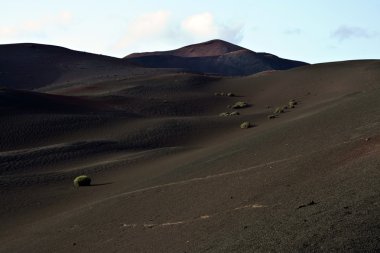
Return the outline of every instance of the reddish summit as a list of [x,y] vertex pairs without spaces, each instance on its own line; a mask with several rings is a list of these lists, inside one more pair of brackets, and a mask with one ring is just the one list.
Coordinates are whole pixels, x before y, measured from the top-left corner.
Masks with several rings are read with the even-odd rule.
[[131,54],[124,58],[129,62],[146,68],[171,69],[180,69],[186,72],[210,74],[226,76],[240,76],[249,75],[270,70],[283,70],[308,65],[304,62],[285,59],[266,53],[258,53],[222,40],[212,40],[205,42],[186,46],[175,50],[154,52],[138,53]]
[[224,54],[244,49],[244,48],[222,40],[216,39],[205,42],[187,46],[174,50],[162,52],[133,53],[125,58],[131,58],[144,56],[161,55],[168,55],[184,57],[198,57],[217,56],[224,55]]

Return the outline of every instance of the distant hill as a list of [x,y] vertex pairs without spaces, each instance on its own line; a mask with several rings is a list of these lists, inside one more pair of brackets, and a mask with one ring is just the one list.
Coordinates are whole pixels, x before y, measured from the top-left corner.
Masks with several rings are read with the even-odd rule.
[[57,85],[81,83],[102,81],[106,80],[139,75],[144,75],[148,72],[152,72],[154,70],[145,69],[134,65],[127,61],[112,57],[71,50],[66,48],[55,46],[27,43],[13,44],[0,45],[0,86],[16,89],[24,89],[31,90],[41,88],[53,84]]
[[254,74],[259,72],[271,70],[284,70],[307,65],[307,63],[303,62],[284,59],[268,53],[257,53],[239,46],[220,40],[213,40],[203,43],[191,45],[174,50],[158,52],[136,53],[127,56],[123,59],[127,59],[131,62],[138,64],[144,67],[155,68],[179,68],[187,71],[200,73],[215,74],[227,76],[238,76]]
[[215,56],[219,56],[228,53],[246,49],[244,48],[225,41],[221,40],[213,40],[205,42],[191,45],[180,48],[175,50],[165,51],[152,52],[140,53],[133,53],[125,58],[132,58],[145,56],[160,55],[167,55],[183,57],[200,57]]
[[214,74],[224,76],[240,76],[249,75],[268,70],[284,70],[305,65],[307,63],[283,59],[267,53],[257,53],[233,44],[220,40],[212,40],[212,41],[191,45],[172,51],[132,54],[122,59],[113,57],[77,51],[57,46],[30,43],[10,44],[0,45],[0,86],[15,89],[36,90],[45,91],[59,88],[85,86],[89,84],[93,85],[97,83],[113,82],[125,79],[153,76],[160,74],[171,73],[179,71],[206,74]]

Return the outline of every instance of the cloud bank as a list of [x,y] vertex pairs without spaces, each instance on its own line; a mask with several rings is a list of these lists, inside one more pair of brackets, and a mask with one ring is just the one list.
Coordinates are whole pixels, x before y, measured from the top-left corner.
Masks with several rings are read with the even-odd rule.
[[205,40],[218,39],[223,39],[233,43],[239,43],[243,38],[242,25],[236,25],[234,26],[218,23],[212,13],[208,12],[199,13],[186,17],[181,20],[173,20],[172,14],[170,12],[161,10],[155,12],[143,14],[127,25],[125,34],[116,44],[115,49],[118,50],[124,49],[134,50],[138,50],[148,44],[152,44],[154,42],[155,45],[169,41],[184,42],[200,42]]
[[196,14],[189,17],[182,21],[181,25],[181,29],[184,33],[193,37],[199,40],[206,39],[213,39],[217,38],[226,40],[233,43],[240,43],[243,37],[242,32],[242,26],[231,26],[220,24],[215,22],[214,17],[210,12],[203,12],[205,13]]
[[145,14],[139,17],[135,20],[128,24],[126,34],[122,38],[117,44],[117,48],[122,48],[129,47],[148,39],[152,39],[156,37],[159,37],[167,33],[169,21],[170,13],[166,11],[158,11],[151,13]]
[[371,38],[377,35],[374,33],[372,33],[361,27],[351,26],[347,26],[343,25],[341,26],[331,33],[331,37],[338,39],[340,41],[342,41],[354,38]]
[[289,29],[285,31],[285,34],[288,35],[300,35],[302,32],[302,30],[298,28],[292,28],[294,29]]
[[71,23],[72,19],[72,13],[65,11],[60,12],[54,15],[47,16],[36,19],[27,20],[17,25],[11,26],[0,26],[0,40],[4,40],[15,39],[21,38],[25,36],[37,36],[50,30],[56,29],[59,27],[65,26]]

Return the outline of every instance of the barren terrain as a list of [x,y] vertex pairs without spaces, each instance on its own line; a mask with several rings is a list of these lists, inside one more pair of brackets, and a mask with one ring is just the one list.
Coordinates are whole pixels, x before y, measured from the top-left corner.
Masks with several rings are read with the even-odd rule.
[[[95,58],[115,67],[98,72],[91,57],[83,63],[84,70],[59,70],[59,76],[46,76],[40,81],[22,82],[27,79],[22,73],[17,80],[3,70],[10,84],[0,90],[0,252],[335,252],[377,252],[380,248],[380,61],[370,60],[327,63],[234,77],[167,69],[148,68],[109,58]],[[72,180],[81,173],[92,177],[92,186],[75,188]],[[288,108],[271,119],[275,109],[287,105],[292,100],[297,102],[294,108]],[[240,100],[249,106],[241,109],[229,108]],[[241,130],[240,124],[246,120],[255,126]],[[220,113],[238,111],[239,115],[219,116]],[[66,58],[67,64],[79,61]]]

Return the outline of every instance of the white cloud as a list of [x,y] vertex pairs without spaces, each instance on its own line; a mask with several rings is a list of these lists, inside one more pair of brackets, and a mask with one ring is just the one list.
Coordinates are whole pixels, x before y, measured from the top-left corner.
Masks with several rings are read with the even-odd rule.
[[156,11],[158,12],[149,13],[141,16],[129,24],[127,28],[127,32],[121,40],[117,44],[117,48],[122,48],[129,47],[133,46],[138,43],[142,40],[144,40],[159,36],[166,32],[167,32],[170,13],[166,11]]
[[197,14],[191,16],[182,21],[181,26],[182,31],[189,36],[194,38],[198,40],[207,39],[223,39],[234,43],[238,43],[243,39],[242,32],[242,25],[234,26],[230,26],[219,24],[215,22],[214,17],[211,12],[205,12]]
[[0,39],[15,39],[20,37],[34,35],[39,34],[46,31],[46,30],[58,28],[56,27],[60,26],[64,26],[69,24],[72,20],[72,13],[65,11],[63,11],[53,16],[46,16],[39,19],[27,20],[17,25],[11,26],[0,26]]
[[242,26],[238,25],[234,26],[221,24],[215,21],[214,16],[209,12],[200,13],[186,17],[182,19],[174,19],[175,15],[171,15],[168,11],[162,10],[157,12],[147,13],[138,17],[134,20],[127,24],[126,30],[123,36],[111,46],[109,50],[115,55],[125,55],[128,53],[161,50],[168,50],[188,44],[201,42],[213,39],[222,39],[234,43],[239,43],[242,39]]
[[218,38],[223,39],[229,42],[237,44],[241,42],[243,38],[243,34],[242,31],[243,27],[242,25],[239,25],[235,26],[221,26],[219,31],[219,35]]
[[73,18],[73,16],[71,12],[66,11],[62,11],[59,15],[58,18],[59,22],[63,24],[67,24],[71,22]]
[[336,38],[340,41],[342,41],[353,38],[371,38],[377,35],[376,33],[372,33],[365,29],[361,27],[351,26],[347,26],[343,25],[341,26],[331,33],[331,37]]
[[214,22],[214,19],[212,14],[208,12],[204,12],[206,13],[202,13],[191,16],[186,19],[182,22],[181,27],[183,30],[191,35],[198,37],[214,37],[218,35],[218,28]]
[[293,28],[295,29],[289,29],[285,31],[285,34],[290,35],[300,35],[302,32],[302,30],[298,28]]

